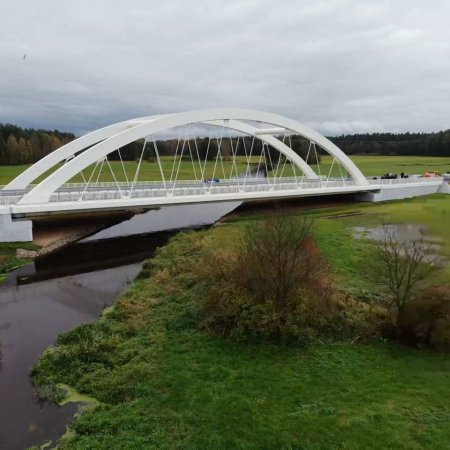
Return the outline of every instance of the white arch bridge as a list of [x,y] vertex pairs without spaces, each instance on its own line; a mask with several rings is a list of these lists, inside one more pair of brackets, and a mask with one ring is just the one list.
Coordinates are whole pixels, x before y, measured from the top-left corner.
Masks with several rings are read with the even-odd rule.
[[[349,157],[328,139],[301,123],[282,116],[266,112],[242,109],[210,109],[138,118],[114,124],[87,134],[57,149],[27,169],[0,191],[0,241],[20,241],[33,239],[30,217],[55,213],[68,213],[117,209],[152,208],[168,205],[281,198],[320,195],[362,193],[371,200],[388,188],[392,194],[382,195],[381,199],[398,198],[434,192],[442,188],[442,178],[427,179],[415,178],[391,180],[367,179]],[[143,144],[135,161],[124,161],[124,146],[140,140]],[[321,155],[328,155],[326,164],[321,163]]]

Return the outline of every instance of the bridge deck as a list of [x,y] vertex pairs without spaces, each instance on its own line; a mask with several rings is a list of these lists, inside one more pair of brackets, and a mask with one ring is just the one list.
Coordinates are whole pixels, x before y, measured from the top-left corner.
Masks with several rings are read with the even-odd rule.
[[52,195],[49,202],[36,204],[23,204],[19,202],[30,189],[18,191],[0,191],[0,207],[5,213],[16,214],[77,211],[82,210],[123,209],[137,207],[157,207],[167,205],[208,202],[232,201],[306,196],[339,194],[377,191],[383,188],[398,186],[421,186],[438,185],[443,182],[442,178],[434,178],[374,179],[368,180],[368,185],[359,185],[351,180],[336,179],[326,180],[305,180],[287,177],[274,179],[270,178],[234,179],[211,181],[185,181],[174,183],[157,181],[149,182],[140,182],[134,185],[127,183],[102,183],[92,186],[81,183],[66,184]]

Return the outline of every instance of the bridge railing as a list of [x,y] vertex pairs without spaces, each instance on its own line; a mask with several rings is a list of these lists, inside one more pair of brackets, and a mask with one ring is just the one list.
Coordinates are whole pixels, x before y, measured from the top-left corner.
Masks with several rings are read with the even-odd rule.
[[[353,181],[340,178],[336,179],[328,179],[308,180],[297,177],[286,177],[282,178],[258,178],[244,179],[240,178],[202,181],[194,180],[188,180],[173,182],[151,181],[138,183],[131,187],[130,183],[113,183],[109,182],[101,183],[91,186],[81,183],[68,183],[51,195],[50,202],[94,201],[127,199],[184,196],[227,194],[249,192],[291,191],[296,190],[306,191],[314,189],[323,189],[323,194],[329,189],[340,187],[356,186]],[[443,177],[409,177],[411,178],[383,179],[369,179],[369,185],[373,190],[376,186],[401,185],[413,183],[443,183]],[[17,204],[24,195],[25,191],[0,191],[0,205],[8,206]]]
[[430,182],[435,183],[442,183],[445,179],[442,177],[432,177],[410,176],[412,177],[405,178],[383,179],[380,178],[376,179],[370,179],[368,180],[370,184],[392,185],[404,184],[419,183],[426,183]]
[[112,200],[136,198],[149,198],[162,197],[206,195],[227,194],[249,192],[288,191],[297,190],[326,189],[330,189],[338,187],[355,186],[353,181],[340,180],[322,181],[304,181],[292,179],[275,182],[265,178],[264,182],[245,184],[241,183],[225,184],[211,184],[203,183],[203,184],[179,186],[178,183],[170,189],[161,186],[148,189],[142,187],[132,191],[118,190],[106,190],[80,192],[78,191],[58,191],[52,195],[50,201],[55,202],[89,201]]

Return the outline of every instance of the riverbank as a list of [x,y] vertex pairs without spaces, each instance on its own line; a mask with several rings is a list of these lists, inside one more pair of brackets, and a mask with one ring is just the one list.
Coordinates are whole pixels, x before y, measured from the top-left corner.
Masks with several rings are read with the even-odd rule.
[[[60,394],[55,386],[61,382],[99,400],[99,406],[82,414],[73,424],[71,436],[60,444],[60,449],[197,448],[370,448],[446,448],[450,437],[448,425],[450,418],[449,357],[426,351],[417,351],[381,343],[359,345],[349,342],[321,342],[306,348],[263,342],[240,341],[209,335],[198,329],[192,306],[203,292],[195,283],[192,271],[209,261],[200,258],[207,249],[225,249],[238,239],[242,230],[249,222],[261,218],[255,214],[250,216],[239,216],[226,223],[206,231],[180,233],[158,251],[126,294],[95,323],[81,326],[59,338],[57,348],[46,353],[33,372],[34,380],[57,398]],[[388,213],[385,205],[348,205],[311,212],[317,219],[317,241],[328,259],[337,282],[343,290],[374,293],[376,286],[367,263],[373,250],[367,240],[352,238],[352,229],[355,223],[368,226],[381,223],[389,215],[392,220],[424,223],[437,235],[447,229],[439,224],[450,212],[448,198],[435,196],[393,204]],[[447,268],[443,268],[436,277],[440,281],[445,280]],[[442,246],[442,253],[450,251],[447,246]]]
[[9,271],[21,266],[27,264],[33,260],[27,255],[23,253],[22,254],[17,250],[22,250],[25,252],[34,252],[38,251],[39,247],[34,244],[30,243],[0,243],[0,283],[2,283],[7,277],[6,273]]

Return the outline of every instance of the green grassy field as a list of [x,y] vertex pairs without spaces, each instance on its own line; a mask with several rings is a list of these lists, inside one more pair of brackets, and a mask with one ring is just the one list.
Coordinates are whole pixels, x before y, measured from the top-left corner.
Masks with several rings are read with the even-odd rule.
[[[301,214],[308,214],[318,219],[316,228],[317,240],[335,271],[338,275],[342,286],[348,286],[362,289],[369,286],[373,280],[370,276],[372,269],[370,262],[374,257],[372,247],[369,241],[364,239],[353,239],[353,227],[375,227],[387,223],[399,223],[426,226],[430,240],[439,242],[439,253],[446,259],[450,261],[450,242],[449,238],[450,216],[450,197],[446,194],[436,194],[417,198],[377,203],[351,203],[344,205],[302,211]],[[434,281],[438,283],[450,283],[450,265],[446,265],[434,274]],[[230,221],[237,227],[242,227],[250,220],[259,220],[262,216],[255,215],[234,218]]]
[[[198,260],[198,245],[214,248],[234,245],[245,225],[261,217],[255,215],[237,217],[225,225],[205,231],[180,233],[163,247],[128,292],[97,323],[84,325],[59,338],[57,351],[47,352],[34,371],[34,379],[41,385],[67,384],[99,400],[101,406],[87,411],[77,418],[67,439],[60,444],[59,449],[262,449],[447,449],[450,441],[450,357],[436,353],[412,350],[380,342],[367,345],[331,342],[318,343],[306,348],[278,345],[268,342],[239,341],[209,335],[197,329],[190,305],[199,293],[187,268],[204,262]],[[317,218],[317,241],[330,262],[333,275],[342,288],[352,290],[374,289],[376,284],[366,263],[374,251],[367,241],[352,239],[353,224],[372,226],[382,223],[387,218],[400,222],[427,224],[436,236],[449,236],[442,217],[448,217],[450,206],[448,197],[442,195],[380,205],[356,204],[305,212]],[[359,212],[360,216],[345,216],[349,212]]]
[[[442,173],[450,171],[450,157],[424,157],[402,156],[356,156],[350,157],[366,176],[378,176],[387,172],[398,173],[421,174],[429,170],[435,170]],[[204,170],[203,177],[208,178],[214,176],[219,178],[228,177],[232,174],[241,173],[246,169],[245,157],[239,157],[237,167],[233,167],[230,161],[224,161],[222,166],[219,162],[214,170],[215,163],[211,161],[207,162]],[[125,173],[120,162],[112,161],[111,166],[118,181],[133,180],[137,167],[137,162],[124,162]],[[160,171],[157,162],[151,162],[143,161],[138,176],[138,180],[148,181],[161,179]],[[201,179],[201,173],[198,163],[193,166],[191,161],[181,161],[178,179]],[[319,167],[312,165],[313,169],[323,175],[340,176],[341,172],[345,177],[346,171],[340,172],[336,164],[332,165],[332,158],[328,156],[323,156]],[[6,184],[28,167],[26,164],[21,166],[0,166],[0,184]],[[170,179],[173,166],[173,160],[165,156],[162,160],[163,173],[166,179]],[[113,181],[111,171],[105,163],[98,179],[98,181]],[[282,174],[282,176],[294,176],[294,171],[287,164]],[[88,180],[94,168],[93,166],[84,171],[84,177]],[[75,182],[83,182],[82,175],[78,175],[70,181]],[[98,167],[92,178],[92,183],[97,180],[99,169]],[[259,157],[252,157],[252,163],[258,164]],[[44,178],[40,177],[38,181]]]
[[[400,174],[402,172],[409,174],[422,174],[427,171],[450,172],[450,157],[431,157],[399,156],[370,156],[352,155],[351,159],[366,176],[379,176],[387,172]],[[333,165],[331,156],[323,156],[320,165],[311,165],[316,172],[326,176],[339,176],[347,174],[344,168],[340,170],[336,163]],[[291,176],[294,174],[292,169],[287,165],[283,176]]]

